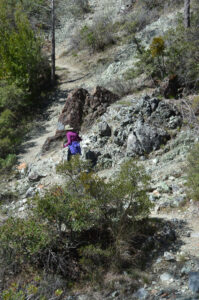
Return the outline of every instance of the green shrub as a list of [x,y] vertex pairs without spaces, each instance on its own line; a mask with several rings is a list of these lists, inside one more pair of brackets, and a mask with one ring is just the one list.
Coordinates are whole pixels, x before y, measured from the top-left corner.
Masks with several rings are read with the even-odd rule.
[[199,201],[199,143],[197,143],[192,149],[188,157],[187,177],[187,187],[188,187],[187,191],[187,195],[196,201]]
[[114,27],[112,21],[110,17],[102,16],[95,20],[95,21],[96,22],[91,25],[85,25],[75,34],[77,35],[72,37],[74,46],[80,49],[88,48],[91,52],[103,51],[106,47],[111,45],[115,43],[116,39],[114,35]]
[[[4,159],[0,158],[0,169],[2,169],[2,171],[5,170],[10,170],[15,163],[16,163],[17,159],[15,154],[8,154],[6,158]],[[1,145],[1,141],[0,143]]]
[[[42,51],[43,42],[39,34],[33,30],[24,9],[27,10],[27,15],[31,14],[32,6],[28,9],[29,0],[24,0],[20,1],[12,0],[8,1],[4,0],[0,0],[0,58],[1,62],[0,69],[0,158],[1,160],[0,167],[11,166],[11,160],[9,154],[15,154],[17,145],[19,144],[25,132],[24,122],[33,111],[38,107],[42,90],[46,88],[50,73],[49,63]],[[37,4],[42,4],[43,0],[36,0]],[[23,8],[21,4],[25,4]]]
[[155,37],[155,39],[154,37],[150,46],[150,48],[151,54],[153,58],[158,56],[162,56],[164,52],[165,48],[165,43],[162,37]]
[[40,223],[33,218],[25,220],[17,218],[9,218],[0,228],[0,244],[1,242],[0,251],[0,257],[4,259],[2,266],[6,267],[6,269],[13,268],[17,271],[17,270],[21,270],[22,265],[25,269],[27,264],[31,264],[36,267],[37,265],[46,263],[43,258],[45,251],[45,249],[49,247],[49,243],[52,243],[53,239],[55,238],[48,227],[44,224]]
[[197,37],[199,33],[197,23],[197,9],[192,18],[193,25],[185,31],[182,18],[179,19],[177,28],[171,29],[162,37],[155,37],[149,46],[150,47],[143,47],[141,42],[136,39],[134,41],[137,48],[137,61],[134,66],[134,68],[130,68],[124,75],[126,79],[132,79],[142,74],[146,74],[150,78],[156,83],[168,76],[176,75],[180,84],[188,89],[193,89],[197,90],[199,88],[198,71],[198,61],[197,61],[199,45]]
[[[112,266],[123,264],[123,250],[125,245],[126,249],[130,247],[133,237],[139,233],[141,224],[140,221],[146,220],[152,205],[147,196],[149,178],[146,174],[143,167],[139,166],[132,159],[122,165],[116,179],[107,182],[92,172],[85,171],[86,163],[80,161],[79,156],[72,157],[71,161],[65,163],[58,166],[57,170],[68,177],[68,184],[64,187],[56,186],[51,189],[43,196],[36,195],[31,202],[32,208],[31,216],[25,220],[9,218],[0,228],[0,254],[9,265],[11,262],[19,266],[22,264],[31,264],[42,267],[44,270],[56,272],[65,277],[70,277],[76,280],[81,272],[80,270],[82,266],[85,272],[89,272],[97,266],[106,269],[107,262]],[[86,267],[85,262],[90,260],[90,267]],[[76,168],[74,172],[74,165]]]
[[191,27],[185,30],[183,23],[181,18],[179,21],[179,25],[174,29],[169,30],[165,37],[166,41],[166,68],[168,74],[174,74],[178,75],[179,79],[180,79],[181,83],[189,89],[194,89],[193,88],[197,90],[199,88],[198,83],[198,68],[197,57],[199,53],[198,47],[199,45],[197,37],[199,32],[197,22],[194,22],[196,16],[194,13],[192,19],[193,23]]
[[35,276],[35,273],[33,278],[31,278],[31,274],[29,274],[28,280],[23,281],[22,279],[20,283],[18,279],[16,283],[14,282],[7,287],[3,292],[2,297],[3,295],[3,300],[17,300],[34,299],[45,300],[52,299],[56,300],[60,299],[60,296],[63,296],[64,290],[65,289],[66,291],[66,282],[63,282],[59,277],[55,275],[47,276]]
[[194,112],[194,114],[198,115],[199,111],[199,96],[195,96],[197,97],[194,97],[192,104],[192,108]]
[[11,83],[10,85],[6,82],[1,81],[0,84],[0,112],[6,109],[10,109],[12,112],[16,112],[20,110],[26,105],[25,98],[24,90],[16,85],[16,83]]
[[[118,253],[119,240],[128,238],[129,235],[133,235],[136,230],[136,225],[139,220],[146,218],[152,205],[148,198],[147,194],[149,178],[146,174],[143,167],[136,164],[133,160],[129,160],[121,166],[121,168],[116,179],[108,182],[106,182],[92,173],[82,172],[75,177],[71,177],[67,188],[72,198],[75,196],[75,206],[73,206],[73,198],[72,200],[71,209],[75,211],[72,214],[78,218],[78,223],[82,224],[81,230],[87,230],[93,227],[99,229],[99,239],[100,237],[100,232],[106,232],[109,237],[109,247],[111,242],[112,246],[115,250],[115,253]],[[73,161],[75,162],[77,158],[73,157]],[[69,165],[65,165],[67,171]],[[77,201],[79,196],[80,202]],[[62,174],[63,172],[63,164],[62,166]],[[57,170],[61,170],[59,166]],[[70,222],[75,222],[75,219]]]
[[69,8],[68,6],[70,12],[71,12],[74,17],[80,17],[87,13],[91,12],[91,7],[90,9],[89,1],[87,0],[74,0],[72,1],[70,0],[68,4]]

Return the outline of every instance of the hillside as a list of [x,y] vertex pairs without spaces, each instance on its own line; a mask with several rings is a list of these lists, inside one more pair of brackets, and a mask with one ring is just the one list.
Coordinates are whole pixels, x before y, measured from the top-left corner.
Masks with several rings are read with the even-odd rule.
[[[60,1],[57,5],[56,52],[56,64],[57,86],[46,95],[47,105],[41,107],[18,149],[16,165],[7,173],[1,175],[0,190],[1,207],[0,212],[1,229],[6,224],[10,224],[7,231],[1,231],[1,253],[0,288],[2,300],[43,299],[83,300],[112,299],[124,300],[137,299],[161,300],[166,299],[191,300],[198,299],[199,285],[199,229],[198,225],[199,205],[187,192],[187,156],[198,141],[198,92],[197,87],[198,73],[196,64],[191,60],[193,53],[197,56],[196,25],[199,19],[193,13],[199,9],[197,1],[193,1],[191,8],[194,21],[190,33],[190,42],[182,46],[182,24],[179,20],[184,8],[182,1],[135,1],[111,0],[91,1]],[[68,149],[63,147],[65,132],[59,129],[66,123],[80,130],[82,154],[78,172],[64,168]],[[133,165],[135,187],[127,184],[122,174],[126,174],[131,157],[135,159],[137,168]],[[88,166],[82,166],[88,157],[96,162],[92,172],[88,172]],[[128,209],[130,192],[137,201],[132,211]],[[171,55],[181,47],[177,58]],[[117,222],[122,208],[125,213]],[[173,43],[178,33],[180,42]],[[160,54],[150,57],[153,50]],[[122,217],[126,229],[118,233],[123,226]],[[66,221],[66,216],[72,208],[71,214]],[[78,191],[70,190],[73,184]],[[67,183],[67,171],[71,176]],[[171,31],[179,26],[177,33]],[[114,216],[116,207],[118,216]],[[115,197],[121,194],[122,199]],[[103,220],[103,209],[106,215]],[[98,192],[91,189],[92,185]],[[180,55],[185,50],[186,55]]]

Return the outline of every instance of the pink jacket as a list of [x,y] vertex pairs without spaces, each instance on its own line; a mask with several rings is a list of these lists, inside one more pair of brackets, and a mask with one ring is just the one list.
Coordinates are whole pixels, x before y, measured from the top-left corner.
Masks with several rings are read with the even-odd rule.
[[76,132],[68,131],[66,134],[67,139],[67,143],[65,145],[64,143],[64,148],[71,144],[73,141],[78,141],[78,142],[82,140]]

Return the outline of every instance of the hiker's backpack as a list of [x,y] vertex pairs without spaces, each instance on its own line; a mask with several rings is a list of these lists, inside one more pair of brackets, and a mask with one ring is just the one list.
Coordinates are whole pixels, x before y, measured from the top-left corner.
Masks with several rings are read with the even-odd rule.
[[79,142],[75,141],[73,141],[69,146],[70,152],[72,155],[79,154],[81,155],[81,148]]

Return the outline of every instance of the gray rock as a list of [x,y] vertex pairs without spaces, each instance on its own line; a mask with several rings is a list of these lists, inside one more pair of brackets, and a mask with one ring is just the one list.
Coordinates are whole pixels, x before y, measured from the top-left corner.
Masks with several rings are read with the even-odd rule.
[[29,181],[36,182],[40,180],[43,176],[36,171],[34,170],[30,172],[28,176]]
[[168,283],[173,281],[173,276],[170,274],[166,272],[161,275],[160,276],[160,280],[163,282],[167,282]]
[[27,191],[25,195],[25,197],[29,198],[27,197],[33,197],[35,195],[36,191],[35,187],[30,187]]
[[175,207],[178,207],[184,203],[186,198],[186,195],[184,195],[176,197],[174,203]]
[[68,161],[69,157],[69,148],[67,147],[63,149],[62,152],[62,161]]
[[189,289],[193,292],[194,292],[198,293],[199,291],[199,272],[190,272],[189,275]]
[[170,117],[168,124],[168,128],[173,129],[174,129],[181,126],[182,124],[182,118],[179,116],[174,116]]
[[115,298],[119,296],[119,292],[118,291],[114,291],[111,295],[112,298]]
[[178,110],[177,109],[172,107],[167,103],[163,101],[161,101],[158,106],[157,108],[152,114],[150,118],[150,120],[152,123],[166,126],[171,129],[177,128],[177,127],[182,125],[182,119],[180,114]]
[[148,96],[144,96],[146,97],[142,98],[140,102],[139,101],[135,108],[135,113],[140,113],[140,112],[145,115],[148,116],[150,116],[156,109],[157,108],[160,101],[161,100],[159,100],[155,98],[150,99],[150,97]]
[[27,178],[25,178],[23,179],[18,181],[16,187],[16,189],[19,194],[20,195],[24,195],[30,187],[30,183]]
[[127,150],[128,156],[142,155],[153,151],[159,149],[161,145],[166,143],[170,137],[168,133],[164,130],[150,125],[143,122],[144,121],[140,119],[136,122],[135,127],[133,133],[132,133],[128,136],[127,145]]
[[108,124],[108,123],[104,121],[105,122],[101,122],[98,126],[99,134],[101,137],[107,136],[105,137],[110,136],[111,136],[111,129]]
[[132,295],[135,297],[137,297],[137,299],[147,299],[148,293],[144,288],[140,288],[137,292]]
[[175,261],[175,258],[173,254],[169,252],[164,252],[164,259],[167,261]]
[[164,182],[160,182],[157,187],[157,189],[159,192],[168,193],[170,192],[170,187]]
[[124,127],[128,125],[133,123],[133,121],[132,117],[128,116],[130,117],[125,118],[121,123],[121,126]]
[[127,134],[125,130],[117,129],[114,132],[114,137],[113,139],[114,143],[118,145],[119,146],[123,146],[127,138]]
[[188,275],[191,271],[191,266],[185,266],[187,265],[183,266],[183,268],[181,270],[181,275]]

